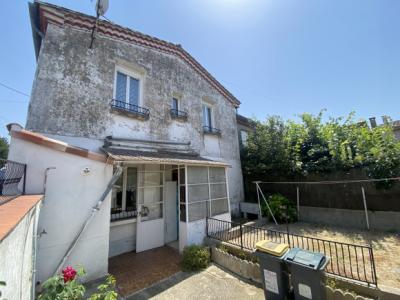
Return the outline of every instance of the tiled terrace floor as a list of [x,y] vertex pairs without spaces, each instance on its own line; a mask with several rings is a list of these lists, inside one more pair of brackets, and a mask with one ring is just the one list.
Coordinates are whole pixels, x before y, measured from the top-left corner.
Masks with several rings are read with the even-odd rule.
[[180,264],[181,258],[179,254],[175,249],[168,247],[161,247],[139,253],[131,252],[110,258],[109,263],[109,273],[115,276],[117,281],[117,285],[119,292],[122,296],[127,296],[166,278],[180,271]]

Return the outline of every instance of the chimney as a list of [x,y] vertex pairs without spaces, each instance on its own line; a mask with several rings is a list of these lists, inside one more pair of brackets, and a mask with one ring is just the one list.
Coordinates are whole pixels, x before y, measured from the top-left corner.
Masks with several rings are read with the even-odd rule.
[[386,125],[388,125],[390,122],[390,117],[386,115],[382,116],[383,123]]
[[369,119],[371,126],[371,128],[373,128],[377,127],[376,118],[374,117],[370,117]]

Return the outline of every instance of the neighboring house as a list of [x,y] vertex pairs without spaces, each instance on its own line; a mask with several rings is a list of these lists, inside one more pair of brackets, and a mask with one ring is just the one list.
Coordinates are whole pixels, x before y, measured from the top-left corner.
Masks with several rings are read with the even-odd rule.
[[[134,250],[138,252],[176,242],[181,251],[185,245],[202,242],[206,232],[206,216],[230,221],[231,214],[238,214],[243,192],[236,114],[240,102],[179,45],[172,44],[102,20],[50,4],[35,2],[29,4],[37,63],[25,131],[15,125],[11,132],[10,158],[27,164],[27,178],[34,178],[26,184],[27,193],[42,193],[47,178],[44,203],[39,223],[40,231],[47,232],[39,240],[37,281],[42,282],[56,271],[60,263],[81,264],[88,270],[88,280],[107,274],[108,257]],[[85,233],[78,234],[93,210],[95,214]],[[114,176],[122,166],[122,176],[114,183]],[[92,209],[100,199],[104,200],[100,208]],[[113,183],[112,192],[107,194],[107,186]],[[71,245],[75,245],[72,252],[67,253]]]
[[393,130],[396,137],[396,138],[400,140],[400,120],[396,120],[398,121],[394,121],[393,124]]
[[[382,116],[382,120],[383,124],[388,124],[392,126],[394,134],[396,137],[396,138],[400,140],[400,120],[392,121],[391,121],[390,117],[386,116]],[[371,128],[374,128],[378,126],[376,119],[376,117],[370,117],[369,119]]]
[[241,148],[247,145],[247,141],[249,134],[254,133],[255,129],[255,122],[250,119],[239,114],[237,114],[236,117],[238,131],[239,143]]

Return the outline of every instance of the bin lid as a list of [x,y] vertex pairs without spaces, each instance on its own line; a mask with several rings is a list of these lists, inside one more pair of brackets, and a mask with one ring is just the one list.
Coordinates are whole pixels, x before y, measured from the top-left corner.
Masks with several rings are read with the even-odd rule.
[[298,248],[294,248],[289,251],[288,252],[285,257],[285,261],[297,263],[297,264],[307,266],[315,270],[324,268],[326,264],[324,263],[327,261],[327,257],[323,254],[309,251]]
[[284,243],[278,243],[268,240],[263,240],[256,243],[256,249],[262,252],[268,253],[275,256],[281,256],[286,253],[289,247],[289,245]]

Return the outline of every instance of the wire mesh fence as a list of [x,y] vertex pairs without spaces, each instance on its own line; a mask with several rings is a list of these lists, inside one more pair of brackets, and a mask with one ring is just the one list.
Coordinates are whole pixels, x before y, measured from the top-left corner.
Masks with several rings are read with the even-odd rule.
[[16,162],[8,160],[0,159],[0,205],[5,203],[17,196],[25,193],[26,166],[27,165]]
[[377,284],[376,270],[372,247],[370,246],[345,243],[310,237],[259,227],[252,226],[210,218],[207,218],[207,236],[239,247],[246,250],[254,251],[256,242],[267,239],[276,242],[283,243],[287,243],[291,248],[296,247],[311,251],[323,253],[330,258],[329,264],[326,268],[326,272],[334,275],[375,285]]

